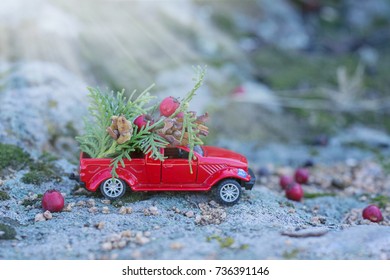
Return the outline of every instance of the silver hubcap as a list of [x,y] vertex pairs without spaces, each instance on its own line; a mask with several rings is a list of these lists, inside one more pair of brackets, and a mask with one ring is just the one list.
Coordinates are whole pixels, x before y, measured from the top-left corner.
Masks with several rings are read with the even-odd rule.
[[105,194],[109,197],[114,198],[118,197],[122,192],[124,187],[122,182],[118,179],[110,179],[106,180],[103,186],[103,190]]
[[233,184],[226,184],[221,187],[220,194],[222,199],[227,202],[232,202],[238,199],[239,195],[239,190],[237,186]]

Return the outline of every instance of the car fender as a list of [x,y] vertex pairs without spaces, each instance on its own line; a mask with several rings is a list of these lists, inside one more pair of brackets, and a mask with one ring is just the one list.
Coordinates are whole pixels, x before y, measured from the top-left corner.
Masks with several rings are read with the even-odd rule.
[[206,179],[205,184],[211,187],[215,185],[222,180],[230,178],[235,179],[247,181],[245,178],[238,176],[237,172],[237,168],[230,167],[216,172]]
[[[98,189],[102,182],[110,178],[112,178],[111,169],[107,169],[95,174],[90,180],[89,184],[87,185],[87,189],[90,191],[95,191]],[[138,181],[136,177],[129,171],[125,169],[121,168],[117,168],[116,173],[117,171],[118,177],[118,178],[123,180],[130,188],[138,183]]]

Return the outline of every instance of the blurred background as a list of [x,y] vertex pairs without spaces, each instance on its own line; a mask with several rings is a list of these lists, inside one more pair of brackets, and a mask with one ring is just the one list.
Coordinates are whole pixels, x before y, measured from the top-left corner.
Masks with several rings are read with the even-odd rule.
[[191,104],[193,110],[210,113],[208,144],[224,146],[241,152],[260,165],[264,162],[282,162],[301,161],[308,157],[322,156],[321,160],[338,159],[350,151],[354,157],[365,156],[366,152],[385,153],[389,147],[390,117],[390,0],[220,0],[168,0],[164,1],[102,0],[0,0],[0,142],[16,144],[38,154],[44,151],[54,152],[70,159],[77,159],[77,146],[73,138],[83,130],[81,118],[87,115],[87,86],[97,86],[115,91],[125,88],[129,93],[136,89],[140,92],[153,83],[157,84],[150,93],[163,97],[170,95],[177,97],[183,96],[193,87],[194,65],[207,66],[206,81]]

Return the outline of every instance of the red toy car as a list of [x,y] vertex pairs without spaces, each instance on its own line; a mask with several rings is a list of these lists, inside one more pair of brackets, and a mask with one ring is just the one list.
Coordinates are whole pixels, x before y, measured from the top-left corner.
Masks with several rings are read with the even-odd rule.
[[133,191],[208,191],[215,185],[218,201],[224,204],[232,205],[238,202],[243,188],[251,190],[255,182],[254,172],[248,168],[247,160],[243,155],[221,148],[209,146],[196,146],[194,150],[195,158],[192,162],[192,173],[191,173],[188,160],[189,148],[182,146],[171,148],[166,148],[162,151],[165,161],[155,160],[140,152],[132,152],[130,160],[124,160],[125,168],[119,165],[117,169],[118,178],[113,178],[111,174],[110,158],[97,159],[91,158],[86,153],[81,153],[79,175],[72,174],[70,178],[78,180],[87,190],[95,192],[98,188],[107,199],[117,199],[124,195],[127,185]]

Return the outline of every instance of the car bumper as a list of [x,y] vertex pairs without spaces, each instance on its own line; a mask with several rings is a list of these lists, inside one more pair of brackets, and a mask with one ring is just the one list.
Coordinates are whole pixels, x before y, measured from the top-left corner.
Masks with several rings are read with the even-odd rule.
[[243,182],[243,187],[247,190],[251,190],[253,187],[256,181],[256,177],[253,171],[249,167],[248,171],[251,177],[250,181],[246,182]]
[[85,187],[85,183],[80,180],[80,175],[76,174],[72,172],[72,173],[69,174],[69,179],[74,180],[78,182],[80,186]]

